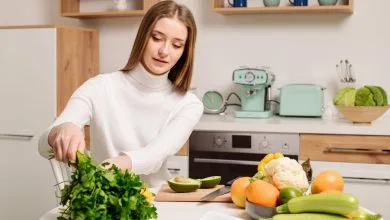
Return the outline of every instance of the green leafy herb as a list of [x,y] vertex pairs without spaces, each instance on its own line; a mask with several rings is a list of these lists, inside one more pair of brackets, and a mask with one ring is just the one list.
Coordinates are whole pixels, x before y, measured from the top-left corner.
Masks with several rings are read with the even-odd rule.
[[112,220],[116,219],[125,220],[135,219],[140,220],[157,218],[157,214],[155,206],[147,201],[145,197],[142,193],[147,187],[145,183],[140,180],[138,176],[131,172],[126,171],[122,171],[114,165],[107,169],[102,168],[107,165],[107,163],[100,165],[90,159],[90,157],[77,151],[77,159],[75,163],[70,162],[70,165],[74,165],[77,169],[72,173],[70,184],[66,185],[61,191],[61,203],[65,208],[61,209],[61,216],[56,219],[61,220],[66,220],[99,219]]

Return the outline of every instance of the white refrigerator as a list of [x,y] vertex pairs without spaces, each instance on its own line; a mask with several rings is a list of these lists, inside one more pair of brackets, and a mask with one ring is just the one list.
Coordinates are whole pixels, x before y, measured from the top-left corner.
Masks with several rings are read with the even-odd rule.
[[[67,82],[57,80],[58,74],[62,67],[58,63],[63,63],[63,69],[62,74],[68,77],[78,71],[71,65],[81,59],[87,60],[89,55],[72,54],[71,47],[77,48],[88,43],[93,37],[67,38],[68,35],[77,36],[78,32],[71,29],[60,29],[53,26],[23,27],[18,28],[0,27],[0,155],[0,219],[11,220],[37,219],[46,212],[57,206],[57,200],[55,194],[55,181],[49,161],[39,155],[37,146],[39,137],[43,132],[54,120],[57,115],[57,89],[59,84]],[[97,40],[87,46],[88,48],[97,47]],[[79,45],[74,44],[78,39],[82,39]],[[87,36],[97,36],[95,31],[93,35]],[[63,44],[59,48],[59,41]],[[85,50],[78,50],[85,54]],[[96,69],[88,68],[92,71]],[[66,39],[70,39],[68,43]]]

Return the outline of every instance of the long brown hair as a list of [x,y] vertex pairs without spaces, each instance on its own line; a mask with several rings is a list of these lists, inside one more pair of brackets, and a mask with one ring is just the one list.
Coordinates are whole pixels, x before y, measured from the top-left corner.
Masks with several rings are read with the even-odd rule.
[[185,6],[172,1],[161,1],[152,6],[147,12],[143,18],[138,31],[130,56],[126,65],[121,71],[128,72],[134,68],[141,61],[144,51],[153,29],[158,20],[162,18],[176,18],[182,22],[187,27],[188,35],[183,53],[179,60],[177,62],[171,69],[168,76],[169,79],[177,90],[181,92],[187,92],[190,88],[192,76],[194,51],[197,30],[194,18],[190,10]]

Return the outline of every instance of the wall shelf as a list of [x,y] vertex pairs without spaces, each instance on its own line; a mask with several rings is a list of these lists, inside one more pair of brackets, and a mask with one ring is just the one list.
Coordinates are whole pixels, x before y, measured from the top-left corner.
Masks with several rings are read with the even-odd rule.
[[80,0],[61,0],[60,16],[64,17],[77,18],[81,19],[86,18],[102,18],[123,17],[127,17],[142,16],[146,13],[149,8],[160,0],[138,0],[143,2],[143,9],[134,10],[120,11],[112,11],[90,12],[84,12],[80,11]]
[[346,5],[324,6],[290,6],[268,7],[251,7],[241,8],[225,7],[224,0],[212,0],[212,9],[214,12],[226,15],[241,14],[273,14],[304,13],[353,13],[353,0],[347,0]]

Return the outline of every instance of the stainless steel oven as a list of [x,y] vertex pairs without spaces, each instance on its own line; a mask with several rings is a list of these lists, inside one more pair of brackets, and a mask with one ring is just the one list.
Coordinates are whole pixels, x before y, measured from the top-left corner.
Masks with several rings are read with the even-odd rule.
[[189,176],[192,178],[203,178],[209,176],[219,175],[222,176],[221,182],[225,183],[239,176],[253,176],[257,171],[257,167],[260,160],[268,153],[280,152],[289,157],[298,160],[299,152],[299,133],[272,133],[250,132],[232,132],[210,131],[194,131],[190,137],[189,144]]

